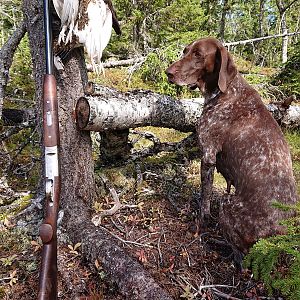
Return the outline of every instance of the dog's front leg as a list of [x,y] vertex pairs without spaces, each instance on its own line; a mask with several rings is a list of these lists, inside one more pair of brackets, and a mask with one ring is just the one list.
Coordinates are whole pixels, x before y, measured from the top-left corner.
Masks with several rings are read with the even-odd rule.
[[208,156],[204,154],[204,155],[201,161],[201,207],[200,205],[201,215],[200,213],[201,220],[204,224],[209,218],[210,214],[210,204],[212,196],[213,179],[215,166],[216,166],[216,160],[215,156],[212,155]]

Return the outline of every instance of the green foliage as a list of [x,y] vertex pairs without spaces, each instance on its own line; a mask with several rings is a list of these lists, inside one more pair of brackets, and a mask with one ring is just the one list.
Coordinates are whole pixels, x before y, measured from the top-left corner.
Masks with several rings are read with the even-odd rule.
[[140,52],[148,53],[153,49],[164,47],[168,44],[175,42],[182,44],[186,44],[202,36],[207,35],[207,31],[201,28],[201,24],[206,20],[207,16],[205,16],[203,9],[197,0],[186,1],[182,0],[176,0],[170,1],[166,0],[144,1],[138,1],[134,4],[130,1],[114,1],[118,16],[122,24],[122,37],[113,36],[109,46],[108,50],[121,57],[124,58],[130,54],[134,54]]
[[7,40],[14,30],[19,22],[22,20],[22,10],[20,9],[22,5],[22,0],[1,0],[0,19],[0,47],[2,47],[3,43]]
[[294,94],[298,96],[300,96],[300,53],[299,46],[300,48],[300,43],[297,43],[295,46],[294,52],[278,75],[275,78],[273,84],[277,85],[288,95]]
[[[289,208],[295,210],[297,214],[296,217],[291,218],[283,222],[287,229],[287,233],[285,235],[281,235],[259,240],[252,248],[244,261],[246,267],[251,267],[254,275],[254,279],[262,279],[271,295],[274,289],[279,290],[281,294],[291,300],[300,299],[300,216],[300,202],[297,205]],[[282,205],[276,204],[277,207],[287,209],[287,206],[282,207]]]
[[155,85],[155,90],[161,93],[166,94],[172,96],[182,96],[190,93],[187,88],[181,87],[175,85],[171,85],[168,81],[166,76],[165,71],[171,63],[178,59],[179,54],[181,50],[178,46],[172,45],[164,49],[158,50],[149,54],[146,60],[138,72],[138,76],[141,76],[142,80],[150,84],[151,85]]
[[163,50],[158,51],[150,53],[147,57],[146,61],[140,69],[139,74],[144,81],[151,83],[156,83],[156,87],[159,92],[171,95],[176,95],[179,88],[168,83],[167,78],[165,74],[165,71],[170,64],[177,59],[179,52],[177,49],[171,49],[170,47]]

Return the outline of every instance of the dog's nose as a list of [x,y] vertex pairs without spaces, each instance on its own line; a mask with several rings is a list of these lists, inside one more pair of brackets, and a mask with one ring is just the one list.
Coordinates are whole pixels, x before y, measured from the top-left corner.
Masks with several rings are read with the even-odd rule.
[[168,78],[168,81],[172,83],[174,82],[174,73],[171,72],[169,68],[165,71],[165,72]]

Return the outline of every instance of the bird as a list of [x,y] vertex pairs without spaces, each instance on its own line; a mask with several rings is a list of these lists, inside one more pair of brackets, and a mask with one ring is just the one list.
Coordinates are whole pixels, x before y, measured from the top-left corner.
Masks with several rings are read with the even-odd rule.
[[53,5],[61,24],[59,34],[56,43],[56,49],[63,49],[68,52],[72,49],[79,46],[84,46],[89,57],[94,71],[99,72],[97,65],[101,68],[101,60],[103,52],[110,39],[113,27],[118,36],[121,34],[121,30],[116,13],[111,0],[53,0]]

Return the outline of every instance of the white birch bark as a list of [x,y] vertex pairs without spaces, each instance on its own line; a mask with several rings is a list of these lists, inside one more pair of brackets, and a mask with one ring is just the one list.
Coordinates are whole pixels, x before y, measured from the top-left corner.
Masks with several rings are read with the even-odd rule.
[[[180,100],[164,95],[148,91],[142,91],[140,90],[124,93],[105,87],[98,87],[97,95],[81,97],[77,102],[75,112],[75,116],[78,127],[83,130],[96,131],[102,132],[108,130],[121,130],[145,126],[155,126],[160,127],[173,128],[183,132],[189,132],[194,131],[198,120],[201,115],[204,102],[203,98],[186,99]],[[266,105],[268,109],[281,126],[290,128],[299,127],[300,121],[300,106],[290,106],[291,100],[287,106],[280,103]]]

